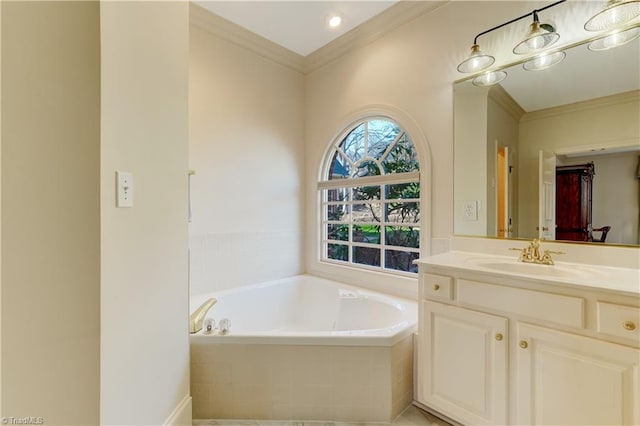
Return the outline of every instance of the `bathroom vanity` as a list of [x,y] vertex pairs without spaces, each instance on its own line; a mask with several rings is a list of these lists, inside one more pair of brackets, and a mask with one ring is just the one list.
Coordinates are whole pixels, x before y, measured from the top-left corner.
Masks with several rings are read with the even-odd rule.
[[428,408],[466,425],[491,424],[501,425],[560,424],[640,424],[640,271],[636,269],[563,262],[552,265],[541,265],[518,262],[516,256],[487,255],[460,251],[453,251],[419,260],[419,324],[417,401]]

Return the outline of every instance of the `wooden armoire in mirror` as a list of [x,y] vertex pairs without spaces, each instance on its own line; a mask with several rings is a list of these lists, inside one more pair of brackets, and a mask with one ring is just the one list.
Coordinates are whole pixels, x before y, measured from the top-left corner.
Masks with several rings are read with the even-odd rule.
[[592,225],[592,184],[595,171],[593,163],[579,165],[561,166],[556,167],[556,240],[588,241]]

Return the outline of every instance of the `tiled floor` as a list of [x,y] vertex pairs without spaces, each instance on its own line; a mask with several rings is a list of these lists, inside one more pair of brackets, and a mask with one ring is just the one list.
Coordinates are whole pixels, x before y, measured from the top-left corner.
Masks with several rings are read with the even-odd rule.
[[[193,426],[209,426],[213,425],[218,426],[357,426],[364,426],[368,423],[351,423],[329,422],[313,421],[309,422],[287,421],[239,420],[193,420]],[[450,424],[427,413],[411,405],[390,425],[395,426],[451,426]],[[380,426],[380,424],[370,424],[373,425]]]

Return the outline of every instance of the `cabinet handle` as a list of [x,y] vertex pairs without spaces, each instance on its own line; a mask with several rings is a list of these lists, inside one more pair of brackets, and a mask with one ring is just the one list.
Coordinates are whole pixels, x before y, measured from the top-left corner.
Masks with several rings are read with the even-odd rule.
[[434,290],[437,291],[440,289],[440,285],[438,284],[434,284],[433,287]]
[[499,333],[498,332],[495,336],[495,339],[498,341],[502,341],[503,339],[503,334]]
[[636,329],[636,325],[633,321],[627,320],[622,323],[624,329],[625,328],[627,330],[632,331]]
[[523,340],[522,339],[519,343],[520,348],[526,349],[527,347],[528,349],[528,345],[527,341]]

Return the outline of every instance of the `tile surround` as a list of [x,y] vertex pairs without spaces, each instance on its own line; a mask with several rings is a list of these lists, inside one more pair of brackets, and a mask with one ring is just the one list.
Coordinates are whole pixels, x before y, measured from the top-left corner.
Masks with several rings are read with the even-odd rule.
[[[280,229],[267,232],[191,234],[189,240],[190,262],[190,294],[205,294],[226,289],[292,276],[301,273],[300,247],[301,233]],[[252,259],[250,267],[238,267],[237,259]]]
[[223,344],[191,344],[191,392],[193,399],[193,418],[198,419],[295,419],[352,422],[388,422],[400,413],[411,403],[413,384],[413,334],[391,347]]

